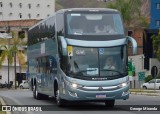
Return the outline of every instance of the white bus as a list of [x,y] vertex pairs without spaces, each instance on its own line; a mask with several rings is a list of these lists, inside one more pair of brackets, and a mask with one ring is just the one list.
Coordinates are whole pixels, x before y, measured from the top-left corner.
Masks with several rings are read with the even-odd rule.
[[56,98],[57,105],[62,106],[68,101],[95,101],[104,102],[106,106],[113,107],[116,99],[121,99],[125,100],[129,98],[129,88],[128,65],[128,41],[131,41],[133,49],[133,54],[136,54],[137,47],[137,43],[133,38],[125,36],[123,24],[119,11],[111,9],[99,8],[86,8],[82,9],[78,8],[74,8],[72,9],[64,9],[59,11],[55,13],[51,16],[35,25],[29,29],[28,36],[28,61],[29,81],[30,87],[33,91],[33,95],[35,99],[40,99],[44,97],[52,96]]

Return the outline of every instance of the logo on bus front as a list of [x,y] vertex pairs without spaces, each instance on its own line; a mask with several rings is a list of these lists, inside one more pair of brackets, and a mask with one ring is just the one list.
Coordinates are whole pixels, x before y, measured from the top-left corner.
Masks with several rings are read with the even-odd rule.
[[98,90],[101,91],[103,90],[103,87],[99,87]]
[[76,50],[76,55],[85,55],[85,51],[83,50]]

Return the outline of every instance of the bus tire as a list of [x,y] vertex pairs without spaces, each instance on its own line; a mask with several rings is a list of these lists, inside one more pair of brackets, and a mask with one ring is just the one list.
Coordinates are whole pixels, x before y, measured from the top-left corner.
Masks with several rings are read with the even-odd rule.
[[115,101],[116,100],[106,100],[105,102],[105,106],[108,107],[114,107]]
[[39,92],[38,94],[37,87],[35,84],[33,87],[33,97],[38,100],[42,99],[41,98],[41,94]]

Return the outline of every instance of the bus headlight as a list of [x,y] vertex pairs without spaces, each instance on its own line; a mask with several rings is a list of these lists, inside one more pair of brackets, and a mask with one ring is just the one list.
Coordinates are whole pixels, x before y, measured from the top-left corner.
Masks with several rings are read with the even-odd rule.
[[74,88],[77,88],[78,86],[78,85],[74,83],[70,85]]
[[75,89],[78,88],[82,87],[84,86],[74,83],[70,82],[65,80],[65,84]]
[[126,87],[128,84],[128,82],[124,82],[120,84],[119,87]]

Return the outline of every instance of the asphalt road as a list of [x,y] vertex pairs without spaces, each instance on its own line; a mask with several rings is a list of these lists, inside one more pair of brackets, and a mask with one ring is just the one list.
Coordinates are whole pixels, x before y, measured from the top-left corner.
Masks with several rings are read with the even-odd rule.
[[155,113],[159,114],[160,112],[156,111],[127,111],[129,110],[124,111],[129,104],[129,109],[132,108],[142,107],[145,105],[153,105],[148,107],[152,108],[153,106],[157,107],[159,105],[160,108],[160,97],[153,96],[135,95],[130,95],[130,98],[127,100],[117,100],[114,108],[108,108],[104,107],[104,103],[78,103],[80,102],[73,103],[69,103],[67,107],[60,107],[56,106],[55,100],[50,98],[51,99],[41,100],[37,100],[32,97],[33,96],[31,91],[26,89],[24,90],[0,90],[0,96],[2,96],[2,97],[8,105],[48,105],[47,107],[43,107],[43,109],[48,108],[53,109],[53,111],[37,112],[13,112],[16,114],[57,114],[64,114],[62,113],[69,114],[148,114]]

